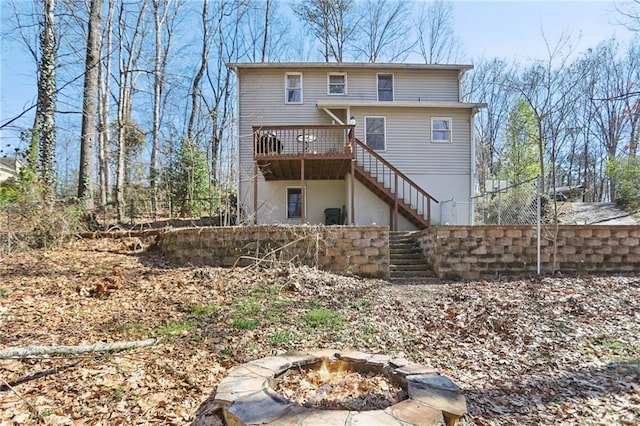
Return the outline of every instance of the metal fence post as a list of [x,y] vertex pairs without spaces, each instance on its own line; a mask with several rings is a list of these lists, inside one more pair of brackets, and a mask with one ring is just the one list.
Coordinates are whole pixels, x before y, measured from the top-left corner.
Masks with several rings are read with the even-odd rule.
[[540,275],[541,273],[541,176],[538,176],[536,183],[537,212],[537,247],[537,274]]

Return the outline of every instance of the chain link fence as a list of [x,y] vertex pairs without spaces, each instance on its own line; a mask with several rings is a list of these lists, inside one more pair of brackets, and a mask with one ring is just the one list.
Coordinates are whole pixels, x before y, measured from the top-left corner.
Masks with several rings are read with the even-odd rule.
[[479,225],[536,225],[538,218],[538,210],[537,199],[541,196],[538,183],[538,177],[524,182],[502,187],[499,184],[497,189],[471,198],[474,208],[474,224]]

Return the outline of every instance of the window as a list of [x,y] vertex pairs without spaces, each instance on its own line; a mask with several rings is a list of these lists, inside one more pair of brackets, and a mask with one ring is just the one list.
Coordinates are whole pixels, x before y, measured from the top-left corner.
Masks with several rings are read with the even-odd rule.
[[431,120],[431,142],[446,143],[451,142],[451,132],[452,118],[445,118],[433,117]]
[[385,149],[385,131],[386,133],[385,117],[365,117],[365,124],[366,128],[365,141],[366,145],[372,149],[384,151]]
[[286,90],[285,99],[285,103],[301,104],[303,102],[302,89],[302,73],[287,73],[285,77],[285,84]]
[[288,187],[287,190],[287,218],[289,219],[302,217],[302,191],[300,187]]
[[334,74],[328,74],[328,95],[346,95],[347,93],[346,80],[346,74]]
[[377,83],[378,101],[393,101],[393,74],[377,74]]

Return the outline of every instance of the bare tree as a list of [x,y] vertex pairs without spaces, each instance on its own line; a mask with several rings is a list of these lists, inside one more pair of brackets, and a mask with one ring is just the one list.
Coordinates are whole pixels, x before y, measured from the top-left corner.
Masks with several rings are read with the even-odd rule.
[[360,5],[363,15],[359,22],[359,37],[349,44],[355,53],[364,57],[368,62],[373,63],[383,60],[389,62],[402,61],[409,55],[413,46],[407,42],[410,27],[405,23],[409,21],[410,14],[409,3],[404,0],[367,0]]
[[143,0],[141,4],[135,5],[137,10],[134,16],[134,23],[132,27],[128,27],[127,16],[130,11],[126,9],[126,4],[123,0],[118,7],[118,23],[117,27],[119,68],[118,80],[117,113],[117,156],[116,185],[115,189],[116,195],[117,216],[119,221],[124,220],[126,171],[126,147],[128,131],[132,128],[132,105],[136,76],[138,72],[137,65],[141,52],[142,40],[144,36],[143,30],[144,18],[147,1]]
[[176,2],[170,16],[169,13],[171,9],[172,0],[152,0],[154,23],[155,47],[154,57],[153,88],[152,145],[150,159],[149,178],[152,200],[152,215],[155,221],[157,214],[158,192],[157,184],[158,172],[158,156],[161,125],[161,116],[162,96],[165,79],[170,44],[174,21],[179,9],[180,4]]
[[616,8],[617,12],[621,15],[620,23],[626,26],[630,30],[636,32],[640,31],[640,0],[631,0],[633,1],[619,2],[621,3],[616,2]]
[[311,30],[314,36],[321,44],[325,61],[328,62],[333,58],[336,62],[343,62],[344,52],[345,46],[354,35],[354,32],[358,23],[358,17],[354,9],[354,0],[310,0],[301,3],[293,10],[300,18]]
[[427,3],[421,3],[418,16],[415,26],[418,37],[417,43],[419,52],[426,64],[441,64],[445,63],[456,62],[460,56],[459,49],[459,45],[454,35],[453,24],[453,7],[451,3],[444,0],[437,0]]
[[545,175],[546,150],[550,149],[552,166],[556,157],[555,144],[557,136],[564,126],[562,111],[578,99],[579,93],[576,88],[582,80],[577,69],[569,67],[568,59],[570,50],[568,38],[562,37],[555,45],[551,46],[545,37],[548,57],[544,60],[538,61],[525,68],[520,76],[508,79],[507,84],[529,103],[536,117],[538,128],[538,147],[540,174],[543,178],[541,188],[545,193],[545,178],[554,183],[554,167],[550,176]]
[[290,23],[284,22],[282,14],[278,13],[278,3],[271,0],[252,0],[247,3],[243,21],[239,25],[243,40],[240,44],[241,50],[237,56],[252,62],[259,62],[276,61],[281,59],[290,46],[290,40],[296,37],[290,33]]
[[[619,57],[618,44],[614,39],[607,42],[603,42],[590,52],[588,59],[589,86],[590,112],[595,128],[594,136],[603,146],[608,161],[614,161],[619,154],[620,144],[627,129],[634,127],[630,120],[638,120],[633,114],[634,107],[633,99],[629,94],[637,83],[630,63]],[[608,185],[609,199],[613,200],[616,196],[616,183],[615,179],[610,179]]]
[[115,4],[115,0],[108,0],[106,26],[103,36],[104,41],[100,44],[105,48],[101,51],[104,52],[103,59],[103,66],[99,67],[99,73],[98,77],[99,81],[98,126],[99,135],[98,158],[98,165],[100,204],[102,210],[106,209],[110,196],[110,159],[108,151],[111,141],[110,121],[109,117],[110,105],[110,89],[111,67],[111,60],[113,49],[113,17]]
[[463,100],[470,102],[485,102],[488,106],[479,110],[475,117],[476,150],[477,174],[481,192],[486,191],[485,184],[487,179],[496,178],[499,174],[499,161],[503,131],[507,123],[510,110],[515,103],[514,91],[510,89],[506,83],[508,75],[515,72],[515,67],[510,66],[501,60],[494,59],[489,61],[480,61],[471,72],[465,74]]
[[96,107],[98,94],[101,42],[102,0],[90,0],[89,15],[84,80],[82,126],[81,131],[81,147],[78,186],[78,196],[88,213],[92,212],[94,208],[93,198],[94,186],[94,160],[95,138],[97,133],[96,122]]

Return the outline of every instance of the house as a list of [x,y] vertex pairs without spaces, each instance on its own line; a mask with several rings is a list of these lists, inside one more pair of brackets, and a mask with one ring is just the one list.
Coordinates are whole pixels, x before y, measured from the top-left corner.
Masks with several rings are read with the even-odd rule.
[[0,157],[0,182],[4,182],[10,178],[17,178],[20,171],[24,166],[20,160],[7,157]]
[[[457,218],[456,225],[472,222],[472,206],[470,202],[474,185],[473,114],[485,105],[461,102],[461,78],[470,65],[377,64],[361,63],[233,63],[228,65],[237,75],[239,193],[242,215],[238,222],[262,224],[285,223],[387,225],[393,230],[416,230]],[[459,200],[446,206],[457,209],[444,216],[440,201]]]

